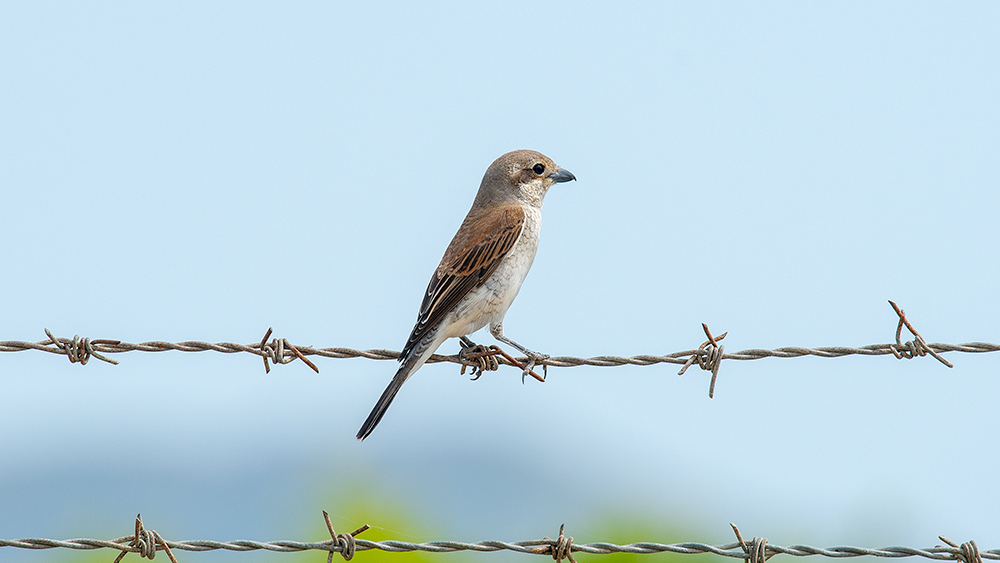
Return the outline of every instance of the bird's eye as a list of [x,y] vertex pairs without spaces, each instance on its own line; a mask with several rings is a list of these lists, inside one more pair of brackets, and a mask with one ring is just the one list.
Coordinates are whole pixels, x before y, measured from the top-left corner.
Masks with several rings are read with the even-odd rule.
[[545,169],[545,168],[544,164],[539,163],[535,165],[534,165],[532,169],[535,174],[540,175],[544,173]]

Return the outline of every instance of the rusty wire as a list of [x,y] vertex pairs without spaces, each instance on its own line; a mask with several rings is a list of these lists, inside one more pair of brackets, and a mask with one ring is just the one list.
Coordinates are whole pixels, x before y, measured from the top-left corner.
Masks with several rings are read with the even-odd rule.
[[324,520],[331,537],[331,544],[327,560],[327,563],[332,563],[333,554],[339,552],[345,561],[350,561],[353,557],[356,551],[357,545],[355,536],[371,528],[366,524],[362,526],[350,533],[345,533],[337,534],[334,529],[328,513],[324,509],[323,514]]
[[[243,552],[259,550],[288,553],[314,550],[328,552],[328,563],[335,552],[349,561],[356,551],[377,550],[394,553],[415,552],[445,553],[463,551],[488,552],[509,551],[550,556],[558,562],[565,557],[574,563],[571,553],[603,554],[620,553],[649,554],[667,552],[681,554],[711,553],[726,557],[745,560],[749,563],[763,563],[773,555],[808,556],[816,555],[834,558],[869,556],[891,558],[916,557],[965,563],[983,563],[984,559],[1000,560],[1000,549],[980,551],[973,540],[959,545],[941,536],[941,540],[949,545],[926,548],[915,548],[896,546],[877,548],[842,546],[821,548],[804,545],[781,546],[768,543],[766,539],[756,537],[750,542],[745,542],[737,527],[731,524],[738,540],[734,543],[715,545],[693,542],[667,544],[652,542],[636,542],[622,545],[605,542],[574,543],[573,538],[565,536],[563,525],[557,538],[511,542],[499,541],[462,542],[452,541],[433,541],[417,543],[397,540],[372,541],[353,537],[369,528],[365,525],[350,534],[335,534],[328,516],[323,514],[332,539],[315,542],[284,540],[264,542],[249,540],[218,541],[206,540],[168,541],[155,532],[144,530],[137,516],[136,534],[111,540],[85,539],[58,540],[35,538],[8,540],[0,538],[0,546],[37,550],[59,548],[79,550],[110,549],[128,553],[137,553],[151,559],[157,550],[167,551],[172,561],[176,561],[170,550],[197,552],[219,550]],[[145,538],[145,543],[140,544],[135,538]]]
[[[608,367],[627,365],[646,366],[667,363],[683,365],[681,374],[694,363],[711,372],[710,398],[713,394],[721,360],[755,360],[768,357],[783,358],[810,356],[829,358],[853,355],[878,356],[890,354],[902,360],[930,355],[948,367],[954,366],[939,354],[949,352],[982,353],[1000,351],[1000,345],[982,342],[958,344],[927,343],[906,317],[904,311],[893,302],[889,301],[899,318],[894,343],[868,345],[857,347],[784,347],[771,350],[749,349],[726,354],[720,341],[727,335],[713,336],[706,324],[701,325],[708,338],[699,348],[662,355],[639,355],[627,357],[605,355],[586,358],[563,356],[550,357],[535,361],[536,365],[559,367],[591,366]],[[0,352],[36,350],[67,356],[71,363],[86,364],[91,357],[113,364],[119,363],[103,355],[133,351],[161,352],[170,350],[188,352],[214,351],[224,353],[250,353],[262,357],[266,371],[270,372],[270,363],[285,364],[300,359],[318,374],[319,368],[305,356],[313,355],[331,358],[363,358],[379,360],[399,359],[399,352],[383,349],[361,350],[341,347],[319,348],[291,344],[287,339],[274,338],[267,342],[273,331],[270,327],[260,342],[246,345],[227,342],[213,343],[194,341],[176,342],[151,341],[135,344],[117,340],[81,338],[58,338],[46,329],[47,339],[39,342],[0,341]],[[485,369],[495,369],[501,364],[514,366],[521,370],[532,361],[528,358],[511,356],[496,346],[476,346],[474,352],[470,340],[459,354],[449,355],[433,354],[427,363],[448,362],[474,368],[474,378]],[[904,326],[913,336],[913,340],[903,342],[900,335]],[[537,379],[544,382],[544,377],[531,373]]]
[[[138,514],[135,523],[135,531],[128,544],[131,549],[123,549],[113,563],[120,563],[125,556],[130,552],[138,552],[141,558],[154,559],[157,550],[162,549],[166,554],[172,563],[178,563],[167,542],[154,530],[145,530],[141,515],[142,514]],[[120,538],[123,541],[129,538]],[[121,541],[117,540],[115,541],[121,544]]]

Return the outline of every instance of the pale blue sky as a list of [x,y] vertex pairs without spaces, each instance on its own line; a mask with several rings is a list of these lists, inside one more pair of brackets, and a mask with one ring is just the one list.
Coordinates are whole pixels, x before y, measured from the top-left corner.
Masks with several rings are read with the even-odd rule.
[[[699,323],[729,334],[725,349],[874,344],[892,340],[896,317],[885,300],[897,300],[929,342],[1000,341],[996,213],[1000,205],[1000,5],[993,3],[674,3],[610,5],[570,3],[382,5],[121,2],[90,5],[39,3],[0,6],[0,236],[5,240],[0,340],[42,340],[44,327],[66,337],[257,342],[267,328],[300,345],[399,349],[412,326],[426,281],[469,206],[488,163],[510,149],[542,150],[580,179],[549,191],[540,253],[504,324],[509,337],[552,355],[655,354],[695,348],[703,339]],[[631,511],[689,525],[696,541],[729,542],[729,521],[779,544],[930,546],[938,534],[1000,548],[997,416],[999,354],[950,355],[952,371],[927,358],[903,362],[890,357],[725,362],[714,400],[707,399],[708,375],[697,369],[677,378],[675,366],[550,369],[547,383],[526,382],[510,368],[471,383],[452,365],[426,365],[405,387],[372,438],[359,445],[353,435],[394,371],[393,362],[318,359],[319,377],[297,362],[264,375],[259,358],[205,353],[121,354],[121,365],[72,365],[58,356],[28,352],[2,355],[0,538],[124,536],[138,511],[160,532],[177,539],[304,539],[323,507],[354,528],[330,499],[364,481],[388,495],[399,495],[450,540],[526,539],[555,534],[562,521],[579,541],[604,540],[594,522]],[[4,561],[39,561],[61,556],[3,550]],[[422,540],[441,539],[404,526],[393,530]]]

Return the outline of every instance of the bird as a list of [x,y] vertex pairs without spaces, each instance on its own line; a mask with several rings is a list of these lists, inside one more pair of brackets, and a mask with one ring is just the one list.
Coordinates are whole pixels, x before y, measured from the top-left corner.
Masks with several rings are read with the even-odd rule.
[[537,362],[549,357],[528,349],[505,336],[503,326],[504,316],[517,294],[533,262],[539,243],[542,204],[548,189],[555,184],[576,180],[574,174],[556,165],[549,157],[532,150],[516,150],[500,156],[486,170],[471,208],[445,252],[426,289],[415,324],[399,356],[400,366],[356,435],[358,441],[367,438],[381,420],[401,387],[448,338],[459,337],[468,345],[474,345],[465,337],[489,324],[491,334],[498,340],[517,349],[530,360],[525,373]]

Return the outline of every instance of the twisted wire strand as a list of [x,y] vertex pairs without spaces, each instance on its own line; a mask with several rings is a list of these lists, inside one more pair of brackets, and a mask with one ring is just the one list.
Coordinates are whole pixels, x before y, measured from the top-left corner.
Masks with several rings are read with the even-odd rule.
[[[905,312],[891,299],[890,304],[899,318],[895,334],[896,344],[877,344],[859,347],[825,347],[817,348],[785,347],[772,350],[752,349],[727,354],[720,343],[727,333],[714,336],[704,322],[702,327],[708,339],[699,348],[665,355],[603,356],[584,358],[566,356],[538,358],[513,358],[497,346],[485,347],[477,346],[466,338],[462,338],[462,352],[455,355],[432,355],[427,362],[450,362],[462,365],[462,373],[468,367],[473,367],[476,379],[486,369],[494,369],[500,364],[512,365],[540,380],[546,380],[530,369],[535,365],[560,367],[587,366],[607,367],[625,365],[652,365],[662,363],[683,364],[679,374],[683,374],[696,360],[701,368],[713,372],[708,396],[713,397],[721,360],[753,360],[769,357],[789,358],[809,355],[821,357],[840,357],[848,355],[892,355],[899,359],[911,359],[929,354],[948,368],[954,367],[939,354],[954,351],[973,353],[1000,351],[1000,345],[980,342],[974,342],[956,345],[935,343],[928,345],[906,317]],[[160,352],[170,350],[193,352],[210,350],[225,353],[248,352],[262,357],[266,373],[270,371],[270,361],[283,364],[299,359],[318,374],[320,369],[305,356],[312,355],[334,358],[398,359],[399,352],[384,349],[358,350],[347,348],[317,348],[292,345],[287,339],[275,338],[268,342],[274,329],[269,328],[258,344],[243,345],[225,342],[214,344],[196,341],[173,343],[158,341],[133,344],[117,340],[81,338],[57,338],[46,328],[47,340],[38,342],[0,341],[0,352],[21,351],[31,349],[66,355],[71,363],[86,364],[92,356],[111,364],[119,363],[101,354],[134,351]],[[903,343],[901,335],[905,326],[914,339]]]
[[[417,551],[436,553],[445,553],[462,551],[493,552],[507,550],[521,553],[551,555],[551,551],[540,551],[535,548],[546,546],[555,547],[558,540],[549,539],[509,542],[491,540],[472,543],[452,541],[434,541],[418,543],[394,540],[374,541],[355,538],[356,551],[376,549],[396,553]],[[965,553],[961,547],[939,546],[928,548],[916,548],[897,546],[874,548],[839,546],[825,548],[803,545],[780,546],[768,543],[765,547],[770,554],[783,554],[793,556],[821,556],[835,558],[869,556],[890,558],[919,557],[935,560],[951,560],[964,561]],[[605,541],[585,544],[572,543],[571,552],[594,554],[624,553],[647,554],[667,552],[681,554],[697,554],[708,553],[739,559],[752,558],[738,542],[718,545],[690,542],[667,544],[652,542],[638,542],[620,545]],[[285,553],[315,550],[327,552],[341,552],[342,546],[337,541],[305,542],[286,540],[264,542],[249,540],[217,541],[208,540],[164,541],[173,550],[197,552],[219,550],[242,552],[260,550]],[[105,548],[119,551],[138,552],[138,548],[128,544],[132,536],[112,540],[84,539],[57,540],[37,538],[29,538],[12,540],[0,539],[0,546],[28,549],[45,549],[62,548],[80,550],[88,550]],[[982,559],[1000,560],[1000,549],[978,551]]]
[[[245,345],[228,342],[212,343],[197,341],[172,342],[154,341],[131,343],[115,340],[89,340],[90,348],[95,352],[112,354],[135,351],[146,352],[161,352],[168,351],[197,352],[212,351],[229,354],[236,353],[250,353],[261,357],[274,358],[277,348],[263,347],[258,343]],[[756,360],[769,357],[786,358],[809,356],[832,358],[853,355],[877,356],[893,355],[893,344],[875,344],[858,347],[837,346],[812,348],[800,347],[784,347],[773,349],[749,349],[720,355],[722,360]],[[708,357],[705,350],[693,349],[662,355],[637,355],[628,357],[605,355],[589,357],[556,356],[536,361],[536,364],[557,367],[595,366],[600,367],[614,367],[624,365],[648,366],[663,363],[683,365],[692,357]],[[294,346],[304,356],[312,355],[336,359],[361,358],[377,360],[397,360],[400,352],[384,349],[362,350],[342,347],[314,348],[310,346]],[[56,338],[60,345],[48,340],[37,342],[13,341],[0,341],[0,352],[12,352],[35,350],[67,356],[65,346],[72,345],[74,339]],[[969,342],[961,344],[931,343],[926,346],[937,353],[955,352],[980,353],[1000,351],[1000,345],[986,342]],[[465,364],[459,354],[450,355],[433,354],[427,363],[445,362]],[[291,350],[285,349],[281,357],[286,363],[298,357]],[[495,356],[499,364],[514,365],[503,356]],[[528,358],[518,357],[518,361],[526,362]]]

